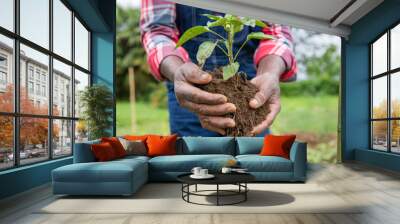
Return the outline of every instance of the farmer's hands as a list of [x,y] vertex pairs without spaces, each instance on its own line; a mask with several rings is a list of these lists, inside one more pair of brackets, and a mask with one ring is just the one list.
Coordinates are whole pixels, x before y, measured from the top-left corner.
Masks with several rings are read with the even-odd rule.
[[199,116],[202,127],[225,135],[225,128],[230,127],[234,127],[235,123],[233,119],[222,116],[229,113],[235,112],[236,108],[233,103],[227,103],[227,98],[223,95],[210,93],[202,90],[196,87],[195,84],[208,84],[212,79],[211,75],[202,71],[196,64],[189,62],[185,63],[179,58],[175,56],[169,56],[162,61],[161,68],[161,73],[167,78],[174,83],[175,95],[180,105],[195,113]]
[[270,127],[276,117],[280,111],[281,107],[280,98],[280,92],[279,79],[281,74],[285,71],[286,67],[285,63],[281,57],[273,55],[270,55],[263,58],[259,63],[257,71],[257,76],[251,80],[251,83],[255,85],[259,90],[254,97],[249,103],[250,107],[255,108],[259,108],[265,104],[269,105],[270,112],[262,123],[253,128],[252,132],[255,136]]

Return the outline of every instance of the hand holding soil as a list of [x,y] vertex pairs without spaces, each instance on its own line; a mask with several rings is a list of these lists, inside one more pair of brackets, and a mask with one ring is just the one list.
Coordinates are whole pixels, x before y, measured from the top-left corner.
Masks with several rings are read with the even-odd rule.
[[[274,39],[274,37],[261,32],[253,32],[249,33],[238,49],[234,49],[235,34],[241,31],[244,26],[259,27],[264,28],[267,26],[262,21],[243,17],[239,17],[227,14],[224,17],[215,15],[203,14],[210,19],[206,26],[195,26],[185,31],[175,46],[180,47],[190,40],[204,33],[211,33],[215,35],[216,40],[206,41],[199,45],[196,57],[200,69],[195,69],[193,64],[186,63],[180,67],[181,72],[178,71],[174,80],[175,92],[181,106],[188,108],[199,115],[200,120],[203,127],[230,136],[253,136],[261,132],[269,127],[280,109],[279,94],[279,75],[283,72],[285,65],[282,59],[280,58],[266,56],[268,64],[259,69],[263,74],[266,69],[271,68],[269,72],[274,75],[262,76],[256,77],[252,82],[248,81],[246,73],[240,72],[240,65],[237,61],[239,53],[246,44],[252,40],[257,40]],[[220,68],[215,68],[212,72],[212,79],[200,71],[206,62],[206,61],[212,54],[215,48],[219,48],[227,57],[229,62]],[[224,28],[226,35],[221,35],[212,29],[219,26]],[[206,91],[200,91],[195,87],[188,85],[188,83],[197,84],[198,87]],[[222,103],[222,96],[226,97]],[[207,96],[214,100],[206,99]],[[233,111],[235,105],[236,111]],[[268,63],[271,59],[272,63]],[[221,109],[225,108],[225,112]]]
[[174,88],[176,97],[180,105],[195,113],[199,116],[202,127],[219,133],[225,135],[225,128],[231,128],[235,126],[235,123],[233,119],[229,117],[225,117],[226,114],[234,113],[236,109],[235,105],[227,102],[227,97],[220,94],[216,94],[204,91],[195,86],[198,85],[202,85],[210,83],[213,76],[203,71],[196,65],[190,62],[180,65],[174,74]]
[[268,104],[270,112],[266,115],[265,120],[258,125],[253,128],[252,133],[256,135],[262,132],[266,129],[269,128],[280,111],[281,108],[280,97],[279,76],[273,74],[266,73],[255,76],[250,82],[260,90],[255,94],[254,98],[250,100],[249,104],[251,108],[256,109],[260,107],[264,106],[264,104]]

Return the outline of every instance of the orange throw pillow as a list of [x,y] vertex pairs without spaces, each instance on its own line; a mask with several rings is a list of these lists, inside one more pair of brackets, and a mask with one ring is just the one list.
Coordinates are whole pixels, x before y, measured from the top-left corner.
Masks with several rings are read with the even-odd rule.
[[176,155],[176,145],[177,135],[176,134],[168,136],[149,135],[146,141],[148,149],[148,156],[152,157],[166,155]]
[[117,157],[113,148],[111,144],[107,142],[103,142],[98,144],[93,144],[91,145],[91,149],[97,161],[101,162],[113,160],[117,158]]
[[264,138],[264,144],[262,149],[260,153],[260,155],[265,156],[278,156],[290,159],[290,150],[292,145],[296,138],[296,135],[286,135],[282,136],[266,135]]
[[148,137],[148,135],[137,136],[133,135],[126,135],[122,137],[125,139],[131,141],[140,141],[138,140],[145,142],[146,142],[146,140]]
[[103,137],[101,140],[101,142],[109,142],[112,147],[114,151],[117,158],[125,157],[126,155],[126,151],[121,143],[117,137]]

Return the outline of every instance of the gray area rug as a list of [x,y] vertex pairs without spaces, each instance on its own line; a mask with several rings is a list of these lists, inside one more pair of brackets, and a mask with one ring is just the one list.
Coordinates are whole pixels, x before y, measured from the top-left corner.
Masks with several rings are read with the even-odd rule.
[[[360,207],[354,202],[349,202],[344,200],[335,194],[316,184],[292,184],[272,183],[268,184],[262,183],[249,184],[248,200],[238,205],[224,206],[207,206],[190,204],[182,200],[181,195],[181,185],[176,183],[151,183],[143,186],[141,190],[131,197],[74,197],[68,196],[58,197],[53,201],[39,208],[35,213],[66,214],[95,214],[156,213],[360,213]],[[205,197],[200,197],[194,196],[190,199],[195,202],[212,204],[215,203],[215,197],[211,196]],[[201,185],[198,190],[206,190],[215,189],[215,186],[209,185]],[[221,202],[228,203],[240,198],[232,197],[226,197]],[[235,186],[224,186],[224,189],[231,189]]]

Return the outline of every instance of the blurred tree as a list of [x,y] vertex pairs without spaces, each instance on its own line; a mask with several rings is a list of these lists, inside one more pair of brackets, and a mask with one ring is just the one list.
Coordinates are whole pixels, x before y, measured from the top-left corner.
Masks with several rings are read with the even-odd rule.
[[325,52],[320,56],[315,56],[307,57],[303,60],[306,66],[306,71],[309,79],[319,79],[339,80],[340,70],[340,56],[335,45],[329,45]]
[[[396,141],[400,143],[400,121],[398,120],[393,120],[391,121],[392,127],[391,131],[392,133],[392,141]],[[392,117],[400,117],[400,100],[396,99],[395,98],[392,102],[391,109],[392,107]]]
[[[20,126],[22,127],[20,130],[20,148],[24,149],[26,145],[32,145],[40,144],[44,145],[47,143],[48,135],[48,119],[41,118],[21,117],[20,120]],[[0,145],[3,147],[13,147],[13,121],[11,116],[0,116]],[[46,104],[35,105],[30,99],[25,89],[21,86],[20,93],[20,104],[24,109],[24,113],[33,114],[47,114],[47,108]],[[9,112],[13,112],[13,86],[9,85],[5,93],[0,94],[0,106]],[[53,130],[53,138],[57,138],[59,135],[59,129],[56,125]]]
[[386,100],[382,100],[379,104],[378,106],[373,107],[373,118],[387,118],[387,102]]
[[[385,121],[381,122],[374,122],[373,127],[373,135],[374,139],[379,138],[385,138],[386,140],[387,132],[387,122]],[[386,118],[387,116],[387,101],[385,100],[383,101],[381,101],[378,106],[374,107],[373,108],[373,117],[376,118]]]
[[[387,122],[385,121],[380,121],[378,122],[374,122],[373,129],[374,139],[379,138],[386,138],[387,134]],[[373,107],[373,117],[376,118],[387,118],[388,115],[387,110],[387,102],[388,101],[384,100],[380,102],[378,106]],[[392,141],[399,141],[400,137],[400,122],[396,120],[392,120],[391,125]],[[400,101],[398,100],[392,100],[391,104],[392,110],[392,117],[399,117],[400,113]]]
[[128,72],[129,67],[133,67],[135,72],[136,94],[137,99],[144,100],[148,100],[152,92],[160,88],[161,83],[155,80],[150,74],[147,63],[146,54],[141,44],[139,23],[140,19],[140,9],[125,8],[117,7],[117,47],[116,51],[117,57],[116,64],[117,62],[117,99],[128,99],[129,95]]
[[307,76],[307,80],[299,80],[295,82],[289,83],[281,83],[281,93],[283,96],[316,95],[337,95],[339,90],[340,64],[340,56],[335,45],[330,45],[320,56],[314,55],[310,56],[306,56],[302,59],[306,69]]

